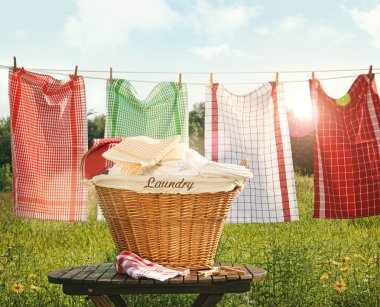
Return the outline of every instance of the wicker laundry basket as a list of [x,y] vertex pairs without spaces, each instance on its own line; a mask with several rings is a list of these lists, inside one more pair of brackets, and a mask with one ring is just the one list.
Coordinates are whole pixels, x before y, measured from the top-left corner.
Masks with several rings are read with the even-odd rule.
[[[177,268],[202,269],[213,265],[218,242],[233,199],[236,193],[240,191],[242,187],[236,187],[231,191],[225,192],[194,194],[155,194],[139,193],[129,190],[95,186],[98,200],[118,251],[127,250],[137,254],[141,257],[168,267]],[[244,160],[243,165],[248,165]]]

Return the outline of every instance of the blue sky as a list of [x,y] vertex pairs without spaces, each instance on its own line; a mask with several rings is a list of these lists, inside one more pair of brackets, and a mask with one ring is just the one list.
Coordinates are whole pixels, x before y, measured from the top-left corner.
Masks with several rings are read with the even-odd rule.
[[[0,65],[11,65],[13,55],[17,56],[18,65],[28,68],[62,68],[73,69],[76,64],[82,69],[107,70],[111,65],[114,70],[139,71],[270,71],[366,68],[372,63],[376,69],[380,64],[380,1],[300,1],[219,1],[125,0],[10,1],[0,0],[1,17],[0,36],[1,42]],[[308,84],[304,83],[285,84],[285,96],[287,104],[303,114],[310,104]],[[86,79],[88,110],[93,109],[99,114],[105,112],[105,81]],[[238,82],[264,82],[274,80],[274,74],[215,75],[214,80],[221,83]],[[344,95],[354,78],[350,78],[322,82],[328,94],[336,98]],[[7,71],[0,69],[0,117],[9,115]],[[114,74],[114,76],[133,80],[178,80],[177,74]],[[188,86],[190,104],[204,99],[204,85]],[[208,83],[209,75],[184,75],[183,82]],[[259,85],[228,85],[230,89],[238,93],[254,90]],[[148,83],[135,83],[141,97],[145,97],[154,84]],[[310,73],[293,75],[280,74],[280,80],[309,79]],[[356,74],[356,72],[315,74],[320,78]],[[107,73],[96,76],[108,77]]]

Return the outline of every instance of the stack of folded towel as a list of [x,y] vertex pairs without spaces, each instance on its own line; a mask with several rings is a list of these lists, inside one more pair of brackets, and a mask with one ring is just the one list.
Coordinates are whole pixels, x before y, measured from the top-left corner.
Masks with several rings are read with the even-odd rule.
[[110,169],[109,174],[116,175],[116,174],[154,176],[162,175],[183,176],[223,177],[241,180],[252,177],[252,173],[246,168],[242,166],[209,161],[197,152],[189,148],[182,144],[179,144],[180,136],[174,136],[167,139],[155,139],[144,136],[127,138],[104,153],[103,157],[115,163],[114,167]]

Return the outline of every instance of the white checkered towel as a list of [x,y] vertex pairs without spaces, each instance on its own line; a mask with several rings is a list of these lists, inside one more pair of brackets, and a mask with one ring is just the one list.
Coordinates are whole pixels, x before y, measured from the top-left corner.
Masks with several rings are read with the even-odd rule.
[[293,221],[298,220],[298,212],[289,134],[286,109],[283,99],[282,86],[277,86],[274,81],[263,85],[256,90],[244,95],[236,95],[226,90],[222,85],[214,84],[212,88],[208,86],[206,90],[205,119],[205,150],[206,158],[214,161],[233,164],[238,164],[246,158],[250,163],[250,169],[253,173],[253,179],[247,180],[244,190],[236,200],[232,207],[228,221],[236,223],[260,222],[258,223]]
[[161,265],[153,263],[149,260],[143,259],[136,255],[131,252],[126,251],[122,251],[117,255],[114,263],[117,273],[122,274],[127,274],[133,278],[136,279],[143,277],[155,279],[160,281],[164,281],[170,278],[174,277],[178,275],[184,276],[190,273],[189,268],[182,271],[179,271],[166,268]]

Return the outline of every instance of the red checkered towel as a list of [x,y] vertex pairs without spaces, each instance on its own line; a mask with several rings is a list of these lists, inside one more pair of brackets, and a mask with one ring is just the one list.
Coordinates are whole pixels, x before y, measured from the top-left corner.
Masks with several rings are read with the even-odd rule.
[[87,148],[87,131],[86,108],[84,79],[80,77],[69,76],[66,80],[59,80],[47,75],[32,73],[22,69],[9,70],[9,95],[11,119],[12,169],[13,175],[13,207],[15,215],[19,217],[61,221],[82,221],[86,219],[87,207],[87,191],[81,182],[80,165],[81,159]]
[[310,80],[310,89],[314,110],[313,114],[315,127],[314,144],[314,164],[315,204],[314,217],[319,218],[355,218],[380,214],[380,104],[374,78],[370,79],[365,75],[360,75],[354,82],[346,95],[339,99],[334,99],[328,96],[323,89],[319,80]]
[[118,254],[114,263],[117,273],[122,274],[127,274],[133,278],[138,279],[142,277],[150,278],[162,281],[169,279],[178,275],[184,276],[190,273],[189,269],[179,271],[166,268],[158,264],[153,263],[148,260],[143,259],[136,255],[132,253],[127,251],[123,251]]
[[95,176],[100,174],[109,168],[113,166],[113,162],[105,159],[102,154],[112,147],[124,140],[126,138],[107,138],[105,139],[93,139],[92,143],[92,147],[86,152],[82,159],[81,168],[83,178],[89,179]]
[[286,109],[283,98],[282,85],[277,85],[274,81],[263,85],[256,90],[244,95],[236,95],[227,90],[223,85],[217,84],[206,88],[205,121],[205,150],[206,158],[219,162],[234,164],[238,164],[246,158],[250,163],[250,168],[254,177],[246,181],[244,190],[233,204],[228,221],[235,223],[247,223],[256,222],[260,223],[294,221],[298,220],[298,213],[295,184]]

